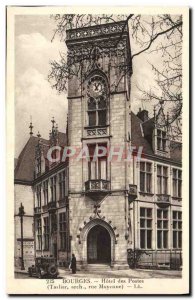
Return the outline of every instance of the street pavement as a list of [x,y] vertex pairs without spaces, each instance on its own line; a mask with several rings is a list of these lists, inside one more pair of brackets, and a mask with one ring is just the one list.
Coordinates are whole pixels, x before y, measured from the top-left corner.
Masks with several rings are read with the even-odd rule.
[[[137,269],[119,270],[93,271],[77,271],[77,273],[76,274],[72,274],[70,270],[59,268],[59,278],[73,277],[98,278],[105,278],[103,277],[112,278],[137,278],[141,279],[158,278],[181,278],[182,276],[182,271],[176,270],[157,270]],[[26,270],[22,271],[20,269],[16,269],[15,272],[15,278],[29,278]]]

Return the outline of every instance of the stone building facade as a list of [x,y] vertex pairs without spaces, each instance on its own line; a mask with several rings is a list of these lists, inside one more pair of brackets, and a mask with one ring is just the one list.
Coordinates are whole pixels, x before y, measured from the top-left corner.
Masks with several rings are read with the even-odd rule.
[[[59,132],[53,119],[49,140],[42,139],[39,133],[36,138],[31,131],[31,135],[28,141],[20,155],[15,168],[15,209],[16,213],[15,218],[15,264],[18,268],[21,264],[21,244],[20,221],[17,212],[21,202],[23,204],[25,213],[23,225],[24,231],[24,266],[26,268],[34,263],[35,256],[54,256],[60,265],[64,266],[66,261],[69,261],[70,247],[68,229],[69,231],[68,220],[68,174],[67,163],[57,162],[50,162],[47,156],[48,150],[55,146],[63,148],[67,143],[67,138],[65,133]],[[31,248],[28,254],[25,248],[25,244],[31,242]],[[58,154],[54,153],[54,159]]]
[[[131,110],[131,82],[132,68],[129,29],[125,22],[118,22],[101,25],[68,30],[66,41],[68,52],[68,60],[74,71],[68,83],[68,123],[66,135],[60,134],[53,124],[49,141],[31,136],[30,141],[37,141],[31,147],[35,152],[31,153],[33,174],[29,184],[32,199],[26,198],[30,205],[34,204],[33,222],[35,245],[35,255],[54,255],[60,265],[68,265],[70,254],[75,253],[79,267],[86,268],[92,264],[106,264],[114,268],[125,268],[130,266],[165,267],[175,266],[180,267],[181,263],[182,235],[182,186],[181,143],[170,141],[166,120],[161,110],[155,111],[153,118],[149,118],[147,110],[139,111],[136,116]],[[64,147],[68,146],[73,153],[69,153],[69,160],[65,162],[51,163],[46,159],[48,149],[55,145]],[[130,149],[134,149],[131,159],[127,159]],[[81,156],[73,154],[82,152]]]
[[[131,111],[130,85],[132,70],[129,30],[125,22],[116,23],[77,29],[67,31],[67,38],[68,56],[70,63],[81,70],[69,80],[68,101],[69,130],[68,135],[69,146],[81,149],[87,148],[90,157],[97,145],[106,147],[112,153],[112,160],[107,156],[99,158],[94,163],[92,159],[79,161],[69,160],[69,193],[71,250],[76,256],[79,263],[84,267],[90,263],[107,263],[116,268],[127,266],[127,256],[129,262],[133,259],[134,264],[162,266],[170,266],[172,257],[181,264],[181,228],[182,224],[181,209],[181,144],[169,142],[167,127],[163,125],[163,116],[160,110],[149,120],[147,111],[140,111],[136,117]],[[135,156],[130,162],[122,159],[119,163],[115,156],[118,156],[118,148],[127,149],[133,146],[144,148],[140,162]],[[92,53],[91,56],[87,56],[83,63],[77,62],[77,57],[86,53]],[[136,254],[140,259],[135,259]],[[152,258],[153,262],[148,257]]]

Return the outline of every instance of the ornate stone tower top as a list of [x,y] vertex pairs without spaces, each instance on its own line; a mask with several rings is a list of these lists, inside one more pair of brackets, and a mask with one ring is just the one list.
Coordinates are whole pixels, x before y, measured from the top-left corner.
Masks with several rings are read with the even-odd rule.
[[81,96],[83,93],[83,83],[90,77],[92,73],[103,73],[107,78],[110,93],[125,91],[129,91],[130,87],[130,77],[132,73],[131,52],[130,48],[129,31],[127,23],[124,20],[119,22],[111,23],[67,30],[67,35],[66,42],[68,49],[68,61],[70,77],[69,84],[69,97]]
[[128,36],[128,27],[126,21],[119,21],[121,22],[110,23],[99,25],[94,25],[94,26],[78,28],[74,29],[70,29],[66,31],[67,36],[66,37],[67,46],[76,41],[89,41],[89,39],[100,38],[106,38],[112,36],[117,36],[124,35]]

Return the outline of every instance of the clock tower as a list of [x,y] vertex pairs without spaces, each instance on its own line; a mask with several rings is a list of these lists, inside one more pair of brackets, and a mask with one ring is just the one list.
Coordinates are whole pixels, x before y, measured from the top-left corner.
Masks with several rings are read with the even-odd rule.
[[131,197],[129,190],[131,162],[125,161],[124,153],[130,146],[130,79],[132,72],[129,30],[125,21],[67,30],[68,63],[71,67],[71,75],[68,85],[68,142],[73,151],[85,153],[85,159],[78,155],[69,158],[69,203],[70,213],[69,217],[70,225],[71,252],[75,254],[78,262],[83,268],[89,268],[93,264],[106,264],[114,268],[127,267],[127,250],[132,243],[129,209],[129,201]]

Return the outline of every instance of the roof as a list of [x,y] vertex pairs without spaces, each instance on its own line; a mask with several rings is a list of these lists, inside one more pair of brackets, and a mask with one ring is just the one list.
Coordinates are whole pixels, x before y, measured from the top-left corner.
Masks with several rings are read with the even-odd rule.
[[[141,119],[139,119],[132,111],[131,114],[131,136],[132,146],[135,146],[137,149],[139,146],[143,146],[143,153],[146,155],[151,155],[157,158],[160,158],[160,156],[155,154],[152,147],[152,142],[150,142],[149,135],[149,131],[151,137],[151,131],[154,127],[154,125],[153,118],[143,123]],[[174,141],[170,141],[170,158],[168,158],[162,157],[168,161],[170,160],[175,162],[177,163],[181,163],[182,159],[182,144],[178,142]],[[144,132],[144,137],[143,135]]]
[[15,170],[15,174],[14,175],[16,180],[32,181],[34,178],[34,173],[35,153],[35,149],[38,142],[38,137],[31,136],[26,144],[23,149],[19,156]]
[[[24,147],[17,160],[17,164],[15,168],[15,172],[14,176],[15,180],[19,180],[27,182],[31,182],[34,180],[35,160],[35,153],[39,138],[34,136],[31,136]],[[41,138],[41,142],[43,149],[43,154],[46,158],[46,154],[49,147],[49,140],[48,140]],[[59,143],[60,147],[65,145],[67,140],[66,135],[65,133],[59,132]]]

